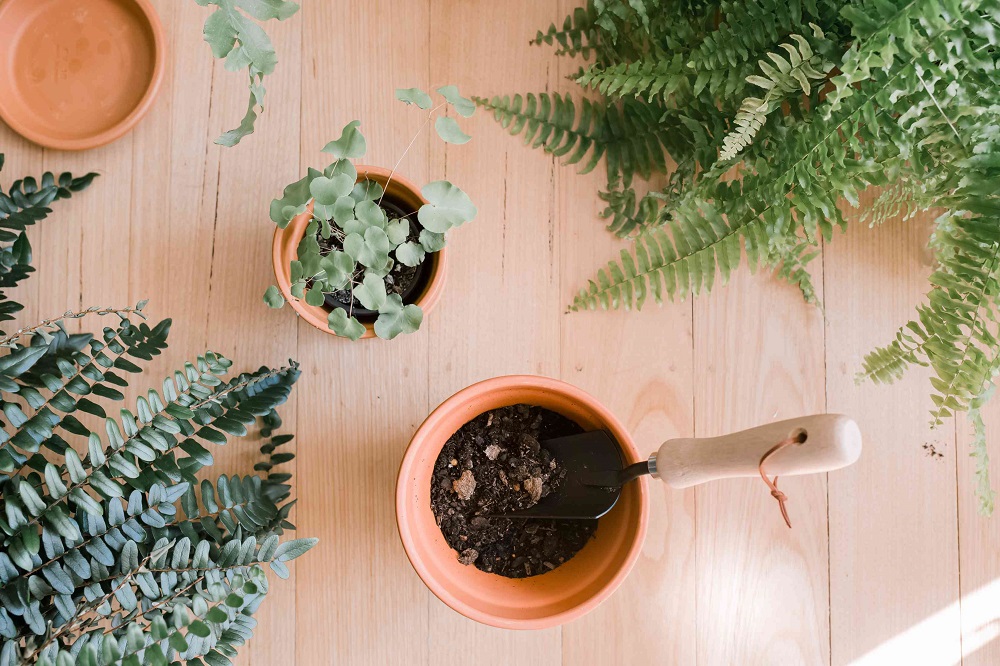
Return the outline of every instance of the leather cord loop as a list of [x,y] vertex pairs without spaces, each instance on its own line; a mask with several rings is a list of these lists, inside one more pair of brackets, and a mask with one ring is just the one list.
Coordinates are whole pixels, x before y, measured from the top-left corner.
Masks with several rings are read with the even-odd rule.
[[777,500],[781,514],[787,526],[791,529],[791,525],[786,506],[787,496],[777,488],[778,477],[776,475],[773,479],[769,479],[764,470],[764,464],[770,457],[785,447],[796,444],[800,444],[805,441],[803,432],[792,435],[773,446],[762,457],[758,465],[758,470],[761,477],[768,487],[772,496]]

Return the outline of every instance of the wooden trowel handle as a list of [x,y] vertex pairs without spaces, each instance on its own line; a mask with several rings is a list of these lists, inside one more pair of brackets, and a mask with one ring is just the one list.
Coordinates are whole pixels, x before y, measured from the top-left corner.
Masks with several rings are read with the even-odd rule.
[[769,457],[764,467],[768,475],[780,476],[827,472],[852,464],[859,458],[862,446],[860,430],[852,419],[839,414],[816,414],[769,424],[721,437],[676,439],[665,442],[650,460],[650,471],[674,488],[683,488],[718,479],[756,476],[762,458],[775,444],[795,436],[801,443],[786,446]]

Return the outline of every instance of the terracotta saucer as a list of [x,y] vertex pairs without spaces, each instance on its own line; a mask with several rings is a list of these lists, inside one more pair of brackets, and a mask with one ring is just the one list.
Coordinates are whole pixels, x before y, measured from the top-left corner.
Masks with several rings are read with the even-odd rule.
[[6,0],[0,4],[0,118],[22,136],[45,147],[66,150],[85,150],[106,144],[129,132],[148,110],[164,78],[165,48],[161,22],[148,0]]

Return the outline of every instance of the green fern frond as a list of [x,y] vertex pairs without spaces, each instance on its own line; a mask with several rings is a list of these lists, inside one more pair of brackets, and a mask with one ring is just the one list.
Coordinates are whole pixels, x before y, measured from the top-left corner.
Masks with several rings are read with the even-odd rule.
[[982,406],[992,397],[995,387],[991,384],[987,390],[972,401],[968,415],[969,420],[973,427],[973,436],[970,455],[975,460],[975,468],[974,472],[976,481],[975,493],[978,503],[977,507],[979,514],[988,517],[993,515],[996,494],[991,484],[988,451],[985,425],[981,412]]
[[775,276],[798,288],[802,294],[805,301],[810,304],[816,306],[822,310],[822,305],[819,300],[812,279],[807,267],[809,263],[820,255],[820,250],[812,243],[805,239],[797,237],[779,237],[778,243],[772,240],[770,264],[779,262],[775,272]]
[[847,23],[839,15],[840,3],[833,0],[808,1],[802,0],[733,0],[720,3],[719,12],[722,20],[715,30],[708,32],[703,39],[690,53],[688,67],[698,75],[694,91],[709,90],[712,94],[731,95],[740,94],[746,76],[752,74],[753,62],[778,48],[782,42],[811,23],[818,25],[833,39],[847,31]]
[[624,103],[620,106],[604,106],[583,97],[578,106],[570,96],[556,93],[520,95],[473,99],[477,104],[493,112],[495,118],[512,136],[523,135],[525,144],[564,159],[563,164],[580,164],[579,173],[588,173],[596,167],[602,157],[606,158],[609,182],[622,182],[627,186],[635,175],[648,179],[654,171],[665,170],[664,144],[668,139],[664,130],[659,124],[660,114],[656,108],[644,104]]
[[929,306],[921,319],[936,343],[948,346],[948,352],[936,351],[930,361],[938,378],[932,382],[938,394],[933,396],[936,406],[933,416],[938,422],[956,411],[967,411],[971,401],[983,391],[983,387],[992,379],[1000,346],[994,299],[1000,291],[1000,234],[981,228],[987,226],[1000,227],[1000,218],[975,218],[957,223],[960,232],[953,240],[964,244],[963,251],[950,258],[931,277],[931,284],[937,287],[929,293]]
[[921,211],[926,209],[929,203],[922,200],[923,188],[909,179],[898,178],[882,190],[871,204],[860,211],[859,222],[870,227],[880,226],[890,219],[908,220]]
[[957,14],[934,0],[914,0],[903,3],[882,2],[878,0],[862,0],[846,6],[841,11],[841,15],[849,21],[854,41],[838,65],[841,73],[831,79],[834,88],[827,97],[826,113],[836,112],[843,100],[853,95],[855,85],[870,78],[872,71],[878,67],[889,72],[897,58],[918,55],[924,52],[930,43],[944,35],[959,30],[971,16],[979,2],[956,2]]
[[565,18],[560,26],[554,23],[545,31],[539,31],[530,43],[555,45],[557,55],[581,56],[585,58],[595,57],[597,62],[603,66],[636,60],[647,55],[673,49],[676,45],[671,39],[661,44],[655,36],[667,31],[689,34],[691,24],[699,22],[705,10],[700,1],[668,3],[662,7],[660,0],[588,0],[584,6],[576,8]]
[[529,42],[533,45],[543,44],[551,45],[558,45],[557,55],[581,56],[587,59],[597,46],[599,38],[597,33],[596,16],[596,10],[591,2],[585,6],[575,8],[572,13],[565,18],[561,28],[552,23],[546,32],[539,31],[534,39]]
[[748,146],[767,120],[767,115],[774,109],[767,97],[763,99],[749,97],[744,99],[733,122],[733,129],[725,138],[719,157],[719,161],[727,161],[736,157],[742,150]]
[[627,237],[659,224],[660,214],[664,204],[662,200],[649,193],[639,198],[633,188],[625,188],[620,190],[612,189],[600,192],[598,196],[608,204],[600,215],[608,221],[607,229],[620,237]]
[[597,165],[604,153],[607,134],[606,108],[585,98],[581,101],[579,117],[572,97],[557,94],[541,93],[537,95],[529,93],[523,98],[520,94],[489,99],[474,97],[475,103],[492,112],[497,121],[513,136],[523,135],[524,143],[559,157],[567,156],[563,164],[576,164],[587,158],[579,168],[580,173],[588,173]]
[[928,336],[924,330],[915,322],[911,322],[898,330],[893,341],[884,347],[877,348],[866,354],[862,361],[862,369],[855,377],[855,382],[859,384],[866,381],[882,384],[890,384],[901,379],[910,365],[928,366],[924,358],[923,348]]
[[[721,170],[703,176],[698,187],[689,190],[673,210],[665,230],[657,229],[648,234],[666,248],[660,254],[640,235],[633,254],[623,250],[620,262],[611,262],[576,296],[570,309],[640,307],[650,291],[658,303],[662,301],[661,276],[665,281],[667,297],[674,299],[712,287],[717,266],[724,284],[740,260],[741,245],[745,248],[753,271],[761,264],[777,267],[781,260],[779,249],[801,228],[809,239],[817,229],[828,239],[832,236],[833,221],[843,227],[846,223],[836,205],[837,195],[852,196],[885,170],[877,162],[846,177],[830,168],[816,170],[815,164],[834,163],[836,157],[824,158],[825,154],[843,154],[842,134],[852,136],[865,134],[863,117],[874,90],[857,98],[830,122],[801,126],[797,135],[786,139],[790,148],[781,162],[763,169],[758,162],[758,173],[736,183],[720,183]],[[766,202],[745,198],[747,192],[767,193]],[[725,202],[726,208],[719,209],[715,202]],[[894,150],[889,150],[889,157],[897,157]]]
[[622,29],[620,26],[641,27],[648,30],[650,21],[649,16],[651,11],[656,12],[659,0],[591,0],[590,4],[593,6],[595,14],[595,24],[604,30],[612,43],[616,42]]
[[[71,415],[75,410],[104,417],[104,409],[88,397],[121,401],[122,374],[142,371],[126,357],[147,361],[165,348],[169,320],[152,328],[123,319],[118,329],[107,328],[100,339],[87,335],[68,336],[60,326],[29,327],[26,344],[15,343],[0,360],[0,383],[7,440],[3,448],[0,536],[0,632],[3,636],[2,663],[74,664],[74,654],[91,664],[103,659],[159,663],[146,652],[169,640],[160,656],[217,663],[248,637],[253,614],[266,592],[265,563],[280,576],[289,575],[285,562],[310,549],[315,540],[279,541],[279,534],[290,528],[287,477],[271,469],[291,457],[273,450],[289,438],[275,435],[262,449],[269,453],[267,477],[219,477],[218,483],[196,485],[195,474],[213,461],[205,445],[225,444],[229,436],[244,436],[260,416],[268,434],[281,423],[273,410],[284,402],[299,373],[296,364],[276,370],[265,368],[224,381],[220,377],[232,363],[209,352],[136,400],[134,412],[121,408],[119,418],[105,417],[101,433],[91,431]],[[86,456],[51,431],[57,424],[84,441]],[[50,450],[48,457],[37,454],[40,445]],[[178,516],[178,499],[187,517]]]
[[665,223],[669,218],[674,206],[679,203],[694,176],[694,160],[690,159],[676,165],[668,177],[666,185],[658,190],[651,190],[639,198],[632,187],[618,187],[616,183],[609,184],[608,190],[599,192],[598,196],[608,204],[601,213],[602,218],[608,220],[607,229],[619,237],[628,238]]
[[[77,177],[67,172],[57,176],[47,171],[39,181],[31,177],[15,181],[6,193],[0,190],[0,322],[12,320],[15,314],[23,309],[22,305],[10,299],[6,293],[32,272],[32,250],[26,234],[26,229],[47,217],[52,212],[48,207],[52,202],[67,198],[87,188],[96,177],[96,172]],[[4,155],[0,152],[0,171],[4,164]]]
[[570,310],[632,308],[641,309],[650,295],[656,303],[662,303],[665,296],[671,300],[680,300],[713,287],[718,273],[723,285],[741,261],[741,247],[745,246],[751,270],[755,270],[762,261],[769,262],[768,240],[764,228],[767,221],[775,221],[770,215],[770,206],[760,211],[746,206],[741,215],[727,215],[708,202],[693,204],[679,203],[667,225],[645,232],[636,238],[633,250],[622,250],[618,261],[611,261],[573,300]]
[[[748,207],[739,215],[727,216],[708,202],[700,202],[696,209],[687,204],[677,205],[667,225],[645,231],[636,237],[633,249],[621,250],[619,261],[611,261],[574,298],[569,309],[575,311],[590,309],[641,309],[651,295],[658,305],[665,299],[682,301],[689,295],[710,291],[717,281],[725,285],[741,261],[741,251],[745,250],[751,272],[766,266],[774,269],[777,276],[798,287],[809,302],[819,304],[806,264],[819,254],[811,245],[801,239],[776,240],[768,235],[767,228],[785,223],[787,212],[769,205],[760,211]],[[739,220],[730,223],[726,218]]]
[[[128,358],[147,360],[158,354],[165,348],[171,320],[165,320],[153,328],[143,324],[137,326],[124,318],[116,329],[106,328],[101,340],[89,335],[68,336],[61,328],[55,334],[35,335],[28,346],[14,348],[6,361],[19,358],[32,359],[30,369],[7,381],[0,388],[0,405],[9,424],[18,428],[10,437],[5,431],[0,452],[0,470],[13,477],[27,466],[41,472],[48,463],[41,449],[53,450],[58,456],[65,453],[66,442],[59,433],[86,437],[90,431],[72,414],[77,411],[101,418],[107,418],[106,409],[90,398],[101,398],[118,401],[125,399],[120,390],[128,385],[127,375],[142,370]],[[4,477],[0,477],[0,495],[3,491]]]
[[685,68],[685,63],[682,55],[678,54],[668,59],[647,58],[632,62],[622,62],[603,67],[598,63],[582,70],[574,79],[581,86],[594,89],[605,95],[621,97],[627,96],[646,97],[661,96],[665,98],[690,95],[690,71]]
[[[953,85],[947,77],[937,82],[937,86],[951,90],[953,103],[948,105],[949,117],[941,115],[925,126],[915,125],[933,137],[944,132],[956,138],[953,154],[965,154],[964,159],[948,160],[922,185],[932,184],[928,197],[934,204],[950,209],[937,220],[931,242],[939,265],[930,278],[931,286],[927,303],[918,308],[918,319],[907,326],[914,336],[909,355],[898,355],[898,369],[915,358],[933,368],[934,408],[932,415],[935,424],[956,412],[970,410],[991,383],[1000,365],[1000,324],[997,319],[1000,295],[1000,204],[995,185],[1000,175],[1000,139],[994,131],[1000,114],[1000,101],[994,88],[992,105],[982,106],[994,68],[990,62],[963,70],[961,78],[968,88]],[[921,80],[933,102],[936,87]],[[968,91],[969,97],[962,98],[962,90]],[[969,51],[972,55],[986,45]]]
[[[779,45],[786,53],[788,57],[772,52],[767,53],[770,63],[763,60],[757,61],[762,75],[747,76],[748,82],[765,90],[764,98],[749,97],[744,99],[733,122],[733,130],[725,137],[720,153],[720,162],[733,159],[748,146],[766,121],[768,114],[779,108],[782,101],[798,94],[810,95],[812,91],[812,82],[825,80],[828,72],[833,68],[833,64],[814,52],[808,40],[801,35],[793,34],[789,36],[792,42],[786,42]],[[822,39],[822,31],[817,27],[817,38]]]
[[867,355],[864,360],[862,378],[887,383],[900,378],[909,364],[930,365],[936,374],[932,379],[934,408],[932,415],[935,424],[958,411],[968,411],[971,405],[990,383],[1000,362],[1000,324],[997,320],[997,297],[1000,292],[1000,203],[980,201],[973,205],[982,209],[994,208],[994,216],[954,217],[950,232],[938,241],[953,248],[949,256],[939,256],[940,265],[930,278],[932,288],[928,295],[928,303],[918,308],[918,318],[901,329],[892,343]]

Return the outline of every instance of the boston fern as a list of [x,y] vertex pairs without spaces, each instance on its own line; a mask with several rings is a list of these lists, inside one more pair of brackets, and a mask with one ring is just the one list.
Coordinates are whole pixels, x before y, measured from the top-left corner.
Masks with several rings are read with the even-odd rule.
[[[44,219],[52,212],[47,206],[57,200],[67,198],[89,186],[97,174],[89,173],[81,177],[75,177],[65,172],[58,177],[48,172],[43,175],[40,183],[31,177],[16,181],[10,187],[6,194],[0,189],[0,322],[13,320],[15,314],[23,309],[22,305],[8,298],[6,291],[14,287],[34,270],[31,264],[32,250],[26,234],[26,228]],[[4,165],[4,155],[0,152],[0,172]]]
[[726,281],[745,253],[751,269],[766,267],[800,287],[808,300],[817,300],[805,266],[836,228],[847,229],[841,201],[857,207],[859,192],[874,185],[882,192],[866,216],[871,224],[924,210],[939,211],[931,243],[937,259],[927,300],[891,343],[866,355],[861,376],[881,383],[895,380],[913,363],[932,367],[933,423],[967,410],[974,425],[980,510],[990,514],[993,504],[980,408],[1000,367],[998,307],[1000,262],[1000,75],[1000,1],[978,0],[591,0],[562,23],[538,34],[536,41],[556,45],[559,52],[591,59],[573,78],[600,101],[544,93],[477,99],[510,131],[533,145],[590,171],[603,156],[607,174],[605,215],[613,232],[635,243],[600,271],[574,299],[570,309],[642,307],[647,300],[680,299]]
[[[0,443],[0,665],[28,663],[70,665],[203,663],[225,665],[254,629],[253,615],[268,590],[264,564],[283,577],[289,575],[285,562],[309,550],[315,539],[278,540],[289,525],[289,475],[273,469],[293,456],[280,450],[292,437],[273,433],[281,423],[275,409],[285,401],[300,372],[296,364],[222,379],[232,362],[209,351],[164,380],[160,391],[150,390],[112,417],[106,410],[108,402],[121,402],[130,377],[142,374],[141,365],[166,349],[170,320],[147,326],[140,303],[131,309],[92,308],[24,328],[0,338],[0,408],[3,424]],[[214,461],[208,446],[225,444],[228,436],[243,436],[259,420],[264,439],[257,476],[220,476],[215,483],[194,476]],[[36,188],[27,180],[11,189],[10,199],[34,220],[42,216],[39,206],[61,194],[38,194],[56,182],[46,173],[34,204],[26,193]],[[63,320],[94,315],[114,316],[119,321],[96,335],[66,333]],[[59,179],[68,193],[90,182],[66,176]],[[6,201],[0,227],[10,229],[15,213]],[[21,275],[28,270],[25,252],[14,251]],[[4,272],[5,289],[15,271]]]

